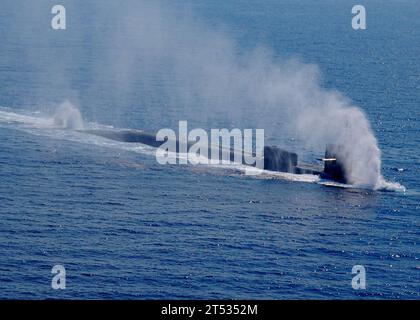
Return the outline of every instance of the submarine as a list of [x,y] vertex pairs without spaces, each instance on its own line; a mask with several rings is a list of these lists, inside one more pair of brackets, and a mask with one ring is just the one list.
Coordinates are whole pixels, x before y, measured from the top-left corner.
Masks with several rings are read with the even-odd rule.
[[[263,151],[264,161],[264,170],[276,172],[283,172],[297,174],[309,174],[321,176],[321,178],[345,184],[349,183],[344,164],[344,160],[342,156],[341,157],[343,146],[334,144],[327,144],[324,158],[318,158],[324,165],[319,165],[311,164],[299,161],[296,153],[287,151],[276,146],[265,146]],[[140,143],[158,148],[168,140],[161,141],[157,140],[155,134],[138,130],[129,130],[80,130],[79,131],[119,142],[136,143]],[[190,147],[192,143],[188,141],[187,146],[182,146],[182,142],[176,139],[177,150],[186,150],[185,147]],[[232,163],[239,151],[230,148],[229,152]],[[209,146],[209,154],[214,151],[215,146]],[[239,156],[244,157],[243,151]],[[220,152],[221,147],[215,152]]]

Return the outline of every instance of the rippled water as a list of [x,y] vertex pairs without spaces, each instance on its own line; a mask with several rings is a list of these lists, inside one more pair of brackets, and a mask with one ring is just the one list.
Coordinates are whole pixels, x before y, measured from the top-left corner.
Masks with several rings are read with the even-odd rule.
[[[248,119],[225,119],[223,113],[204,120],[181,105],[175,105],[161,82],[168,70],[162,69],[155,79],[135,80],[141,89],[119,87],[96,66],[123,49],[107,44],[106,37],[113,29],[119,11],[105,10],[109,4],[101,2],[101,15],[107,14],[107,25],[101,25],[92,13],[97,3],[84,4],[80,1],[64,1],[69,13],[67,36],[49,30],[51,1],[42,1],[19,12],[20,1],[6,1],[0,13],[0,298],[110,298],[114,299],[157,298],[254,298],[258,299],[343,298],[419,298],[420,278],[419,245],[419,148],[420,6],[417,1],[389,2],[365,1],[368,12],[368,30],[357,33],[350,28],[351,5],[344,1],[264,1],[163,1],[180,15],[189,14],[210,28],[221,28],[233,38],[240,53],[260,43],[272,49],[279,56],[300,57],[304,62],[318,65],[322,73],[324,87],[338,90],[351,99],[367,113],[382,152],[382,172],[387,180],[405,185],[406,192],[347,189],[323,186],[308,178],[289,176],[247,177],[235,171],[220,168],[158,165],[149,147],[114,142],[50,125],[52,111],[63,99],[70,99],[79,106],[86,124],[155,130],[164,126],[172,126],[186,115],[196,125],[220,127]],[[51,267],[57,264],[65,265],[67,273],[67,289],[60,291],[51,289]],[[367,290],[355,291],[351,286],[353,265],[365,265],[367,274]],[[271,134],[269,144],[294,144],[290,139]],[[67,76],[50,78],[52,72]],[[24,16],[30,23],[21,23]]]

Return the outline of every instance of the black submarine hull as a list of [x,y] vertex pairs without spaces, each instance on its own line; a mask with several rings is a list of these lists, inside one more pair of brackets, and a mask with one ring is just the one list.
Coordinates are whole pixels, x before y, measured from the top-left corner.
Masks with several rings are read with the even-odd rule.
[[[329,161],[324,161],[324,166],[303,163],[298,161],[298,156],[296,153],[287,151],[275,146],[264,146],[264,170],[279,172],[284,172],[298,174],[309,174],[318,175],[322,178],[335,181],[342,183],[347,183],[346,173],[341,161],[337,156],[340,150],[339,146],[330,144],[326,147],[325,158]],[[115,141],[131,143],[141,143],[158,148],[167,141],[157,141],[155,134],[138,130],[84,130],[83,132],[98,136]],[[195,143],[189,141],[185,147],[178,139],[176,142],[177,150],[186,150]],[[229,149],[230,159],[233,163],[234,159],[238,159],[238,151],[233,149]],[[212,152],[221,152],[222,148],[215,150],[213,146],[209,146],[209,155]],[[239,155],[239,159],[244,159],[244,155],[241,151]]]

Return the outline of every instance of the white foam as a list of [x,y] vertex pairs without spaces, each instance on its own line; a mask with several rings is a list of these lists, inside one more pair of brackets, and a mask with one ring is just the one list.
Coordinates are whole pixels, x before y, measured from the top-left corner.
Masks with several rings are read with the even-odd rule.
[[54,127],[54,122],[52,118],[46,118],[37,116],[33,116],[29,114],[18,113],[7,111],[5,111],[9,109],[3,109],[3,107],[0,111],[0,123],[7,124],[17,124],[35,127],[42,128],[49,128]]
[[406,192],[406,188],[402,185],[396,182],[393,182],[387,181],[381,176],[376,186],[375,185],[375,190],[390,191],[402,192],[404,193]]
[[82,130],[84,127],[84,123],[80,112],[73,104],[66,100],[60,104],[55,113],[54,118],[54,124],[59,127],[78,130]]

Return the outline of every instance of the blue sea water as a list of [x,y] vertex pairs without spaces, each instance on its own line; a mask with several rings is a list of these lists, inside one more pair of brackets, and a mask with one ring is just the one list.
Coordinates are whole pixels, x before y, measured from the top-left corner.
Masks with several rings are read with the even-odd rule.
[[[186,166],[160,166],[148,148],[107,141],[80,133],[48,127],[48,115],[66,98],[79,107],[85,121],[92,124],[155,130],[188,118],[192,124],[205,127],[241,126],[250,119],[226,117],[229,113],[210,113],[204,118],[189,106],[197,101],[194,97],[174,95],[173,87],[186,85],[173,80],[166,64],[152,65],[137,60],[156,55],[155,40],[166,33],[152,26],[146,43],[137,43],[136,34],[149,31],[137,19],[145,19],[131,0],[118,5],[110,1],[62,1],[67,10],[67,31],[53,31],[50,26],[52,1],[27,2],[6,0],[1,3],[0,19],[0,299],[176,299],[180,298],[273,299],[338,299],[386,298],[418,299],[420,294],[419,227],[419,190],[420,26],[420,4],[417,0],[394,1],[366,0],[367,30],[357,32],[351,28],[351,3],[343,0],[303,1],[248,0],[232,1],[179,0],[163,1],[159,6],[176,17],[181,25],[186,18],[191,29],[217,30],[233,41],[234,50],[239,56],[261,45],[270,49],[275,57],[294,58],[319,67],[323,88],[339,91],[366,112],[382,153],[382,174],[389,181],[401,183],[407,191],[382,191],[334,188],[292,179],[254,179],[221,169]],[[67,273],[66,290],[51,289],[52,267],[58,264],[64,265]],[[353,265],[365,265],[367,284],[366,290],[354,290],[351,285]],[[270,144],[285,144],[285,137],[270,135]],[[155,2],[143,1],[145,8],[154,8]],[[185,44],[181,35],[178,39],[181,54]]]

